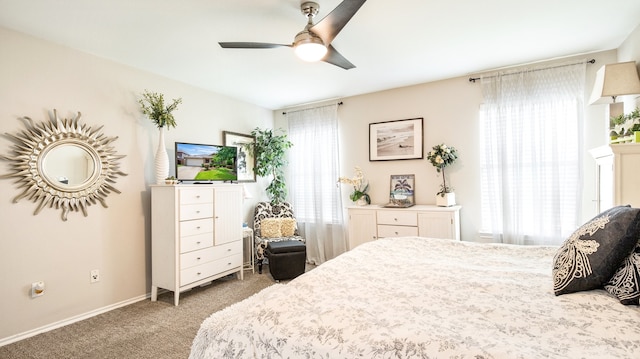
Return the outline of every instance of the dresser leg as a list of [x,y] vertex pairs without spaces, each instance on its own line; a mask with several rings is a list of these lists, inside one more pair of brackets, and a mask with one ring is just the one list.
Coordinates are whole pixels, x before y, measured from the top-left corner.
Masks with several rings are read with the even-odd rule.
[[151,301],[157,301],[158,287],[156,286],[152,286],[151,291]]
[[174,293],[174,305],[177,306],[178,306],[179,302],[179,294],[180,294],[179,290],[176,290]]

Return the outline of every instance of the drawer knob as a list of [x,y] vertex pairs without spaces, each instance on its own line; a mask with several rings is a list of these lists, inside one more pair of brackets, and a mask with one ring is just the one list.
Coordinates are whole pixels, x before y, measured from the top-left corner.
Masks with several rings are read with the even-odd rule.
[[197,257],[197,260],[200,260],[201,258],[202,257]]
[[393,220],[397,222],[399,220],[397,218],[393,218],[395,219]]
[[195,228],[199,230],[199,229],[202,227],[198,226]]
[[199,241],[196,242],[197,246],[198,245],[202,243]]
[[231,248],[229,248],[228,250],[230,253],[231,249]]
[[196,213],[200,213],[199,209],[198,211],[197,209]]
[[197,197],[199,200],[200,196],[201,195],[196,195],[196,199]]
[[201,274],[201,272],[197,272],[197,275],[200,276]]
[[398,232],[396,230],[395,234],[398,235]]

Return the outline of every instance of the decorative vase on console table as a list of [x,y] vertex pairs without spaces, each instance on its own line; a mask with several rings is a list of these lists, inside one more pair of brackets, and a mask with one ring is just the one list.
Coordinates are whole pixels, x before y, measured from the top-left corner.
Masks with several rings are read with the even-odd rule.
[[441,195],[436,195],[436,206],[447,207],[455,205],[456,205],[455,194],[454,192],[448,192],[450,193],[445,193]]
[[159,136],[158,147],[155,156],[156,184],[163,184],[169,173],[169,160],[167,151],[165,146],[164,133],[164,126],[168,129],[172,127],[176,127],[176,123],[172,113],[182,101],[182,98],[174,99],[171,105],[165,106],[164,94],[146,91],[142,94],[143,98],[138,101],[141,107],[142,111],[148,118],[152,120],[159,130]]
[[159,131],[158,147],[155,156],[156,184],[162,184],[168,176],[169,172],[169,159],[167,151],[165,146],[164,133],[164,128],[160,126]]

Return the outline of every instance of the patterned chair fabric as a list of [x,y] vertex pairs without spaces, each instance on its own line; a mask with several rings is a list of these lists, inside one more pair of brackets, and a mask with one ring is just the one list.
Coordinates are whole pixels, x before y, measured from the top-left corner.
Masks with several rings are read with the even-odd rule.
[[305,239],[300,236],[297,226],[295,227],[294,235],[289,237],[267,238],[262,238],[260,228],[261,220],[268,218],[294,218],[295,220],[293,209],[291,204],[287,202],[283,202],[275,205],[269,202],[260,202],[255,206],[254,219],[254,235],[256,246],[256,257],[260,274],[262,271],[262,266],[264,258],[264,253],[267,247],[268,242],[272,241],[297,240],[305,242]]

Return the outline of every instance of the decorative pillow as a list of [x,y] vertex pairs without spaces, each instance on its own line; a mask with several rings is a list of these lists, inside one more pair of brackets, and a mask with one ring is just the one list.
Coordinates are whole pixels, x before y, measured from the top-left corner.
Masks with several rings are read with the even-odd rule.
[[637,242],[640,228],[640,209],[627,206],[617,206],[598,215],[575,231],[564,243],[559,249],[554,258],[553,269],[554,291],[556,295],[600,288],[610,279],[626,257],[630,254]]
[[280,227],[281,233],[283,237],[289,237],[294,236],[295,231],[296,227],[296,219],[290,218],[281,218],[281,223]]
[[265,218],[260,221],[260,233],[261,237],[266,238],[278,238],[283,236],[280,229],[280,219],[276,218]]
[[618,298],[623,305],[639,305],[640,299],[640,243],[637,243],[633,252],[624,260],[622,265],[617,270],[614,275],[605,285],[605,289],[612,295]]

